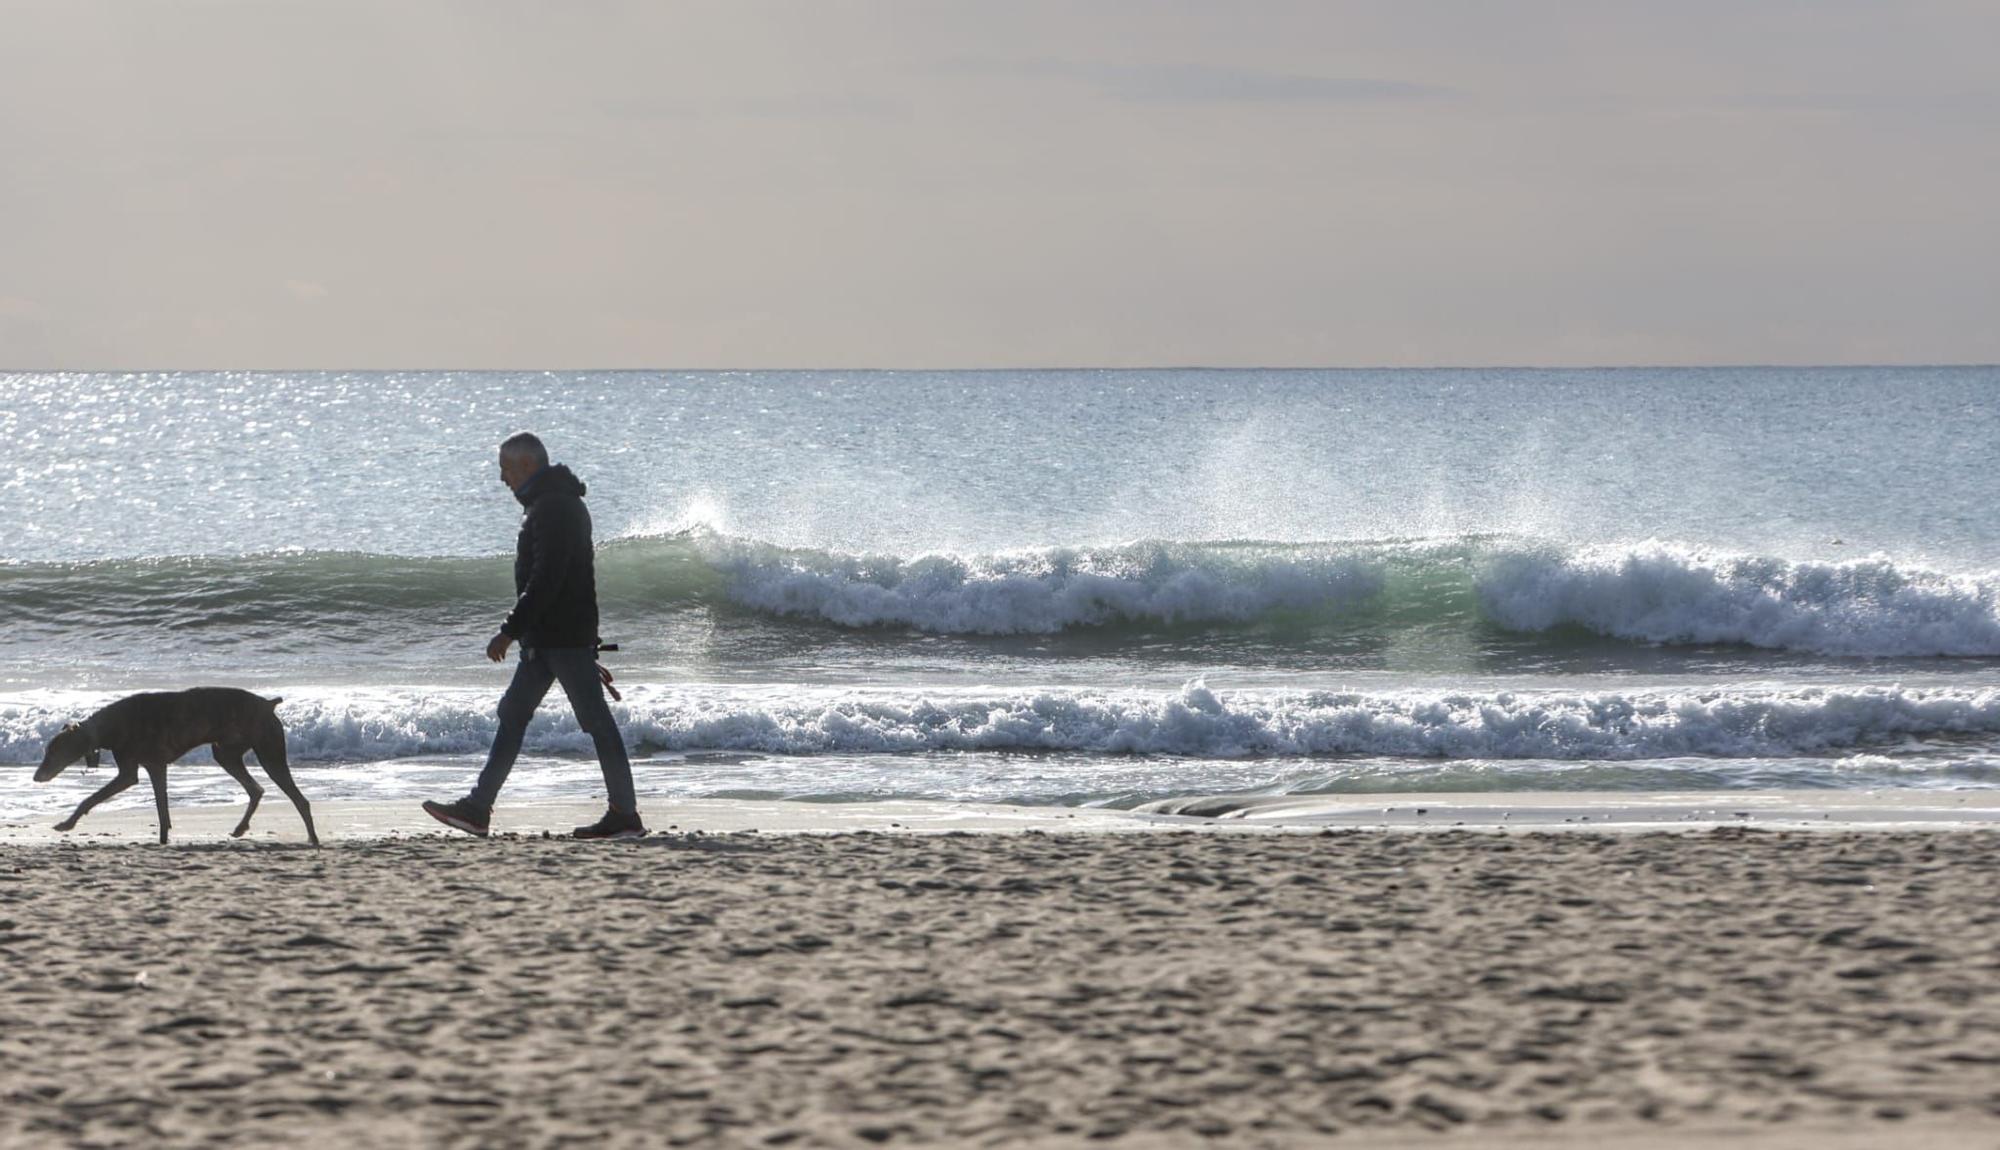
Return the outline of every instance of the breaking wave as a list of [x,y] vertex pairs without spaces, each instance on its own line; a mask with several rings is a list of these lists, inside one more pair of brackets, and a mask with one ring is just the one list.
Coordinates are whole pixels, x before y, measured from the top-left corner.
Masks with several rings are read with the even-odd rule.
[[[1673,543],[1583,546],[1501,537],[1307,544],[1151,541],[1093,547],[1054,547],[987,554],[871,555],[786,547],[720,534],[619,540],[600,549],[599,587],[605,610],[628,624],[685,611],[737,612],[813,625],[983,636],[1300,623],[1378,629],[1484,627],[1560,641],[1575,632],[1648,644],[1731,645],[1841,657],[2000,657],[2000,573],[1951,574],[1881,556],[1837,563],[1715,553]],[[0,611],[37,640],[120,629],[198,631],[226,642],[308,627],[337,641],[366,642],[487,622],[512,591],[506,558],[417,558],[340,552],[0,566]]]
[[1856,656],[2000,656],[2000,581],[1993,575],[1959,576],[1903,565],[1881,557],[1841,563],[1803,563],[1765,557],[1717,556],[1654,542],[1631,548],[1587,548],[1562,552],[1494,555],[1478,580],[1485,615],[1499,626],[1518,631],[1541,631],[1562,625],[1578,626],[1603,635],[1660,644],[1741,644],[1769,649]]
[[[786,755],[1012,751],[1215,758],[1274,756],[1349,756],[1443,760],[1629,761],[1694,757],[1781,757],[1900,747],[1914,741],[1981,742],[2000,735],[2000,689],[1871,687],[1630,692],[1533,691],[1477,693],[1418,691],[1371,693],[1214,690],[1198,679],[1175,691],[1002,690],[874,691],[785,687],[635,687],[614,711],[629,744],[654,751],[734,751]],[[280,710],[294,761],[368,761],[484,753],[496,726],[491,691],[288,691]],[[0,704],[0,762],[37,763],[46,738],[109,698],[65,692]],[[529,754],[589,756],[592,744],[565,707],[549,706],[537,717],[526,739]]]
[[816,619],[848,627],[894,626],[947,634],[1050,634],[1074,628],[1136,623],[1245,623],[1283,613],[1326,615],[1360,610],[1382,597],[1388,572],[1372,548],[1328,549],[1268,544],[1194,544],[1142,543],[1100,548],[1053,548],[974,557],[936,555],[908,558],[789,550],[728,540],[711,547],[706,557],[724,579],[725,595],[734,604],[773,614]]

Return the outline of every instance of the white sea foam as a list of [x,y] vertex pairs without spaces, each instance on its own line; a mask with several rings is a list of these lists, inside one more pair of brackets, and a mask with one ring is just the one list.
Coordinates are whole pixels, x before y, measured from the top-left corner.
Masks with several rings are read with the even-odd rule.
[[1286,611],[1336,617],[1374,608],[1416,624],[1465,617],[1472,602],[1489,622],[1512,631],[1538,632],[1569,624],[1611,637],[1661,644],[1731,644],[1843,657],[2000,657],[2000,573],[1951,574],[1883,557],[1836,563],[1718,554],[1666,542],[1582,547],[1495,539],[1406,543],[1299,545],[1146,543],[1095,549],[1058,548],[993,556],[872,557],[780,549],[718,537],[707,542],[703,558],[724,578],[724,595],[741,606],[854,627],[888,625],[941,633],[1017,634],[1131,622],[1243,623]]
[[[1782,757],[1860,749],[1897,749],[1905,740],[2000,736],[2000,689],[1879,687],[1631,692],[1524,691],[1499,693],[1218,691],[1197,680],[1176,691],[1000,690],[900,691],[721,686],[634,687],[614,710],[628,743],[664,751],[727,750],[782,755],[1027,751],[1231,758],[1249,756],[1360,756],[1417,759],[1631,761],[1693,756]],[[484,753],[496,726],[489,693],[288,690],[281,709],[294,761],[365,761]],[[0,761],[32,764],[60,725],[104,702],[103,698],[50,694],[0,705]],[[534,721],[525,746],[530,755],[589,755],[592,744],[565,708],[552,704]]]
[[1055,548],[980,556],[933,555],[908,558],[788,550],[717,537],[708,541],[704,557],[725,576],[727,598],[741,605],[776,614],[811,617],[850,627],[893,625],[940,633],[1002,634],[1041,633],[1125,621],[1188,622],[1247,621],[1279,611],[1326,610],[1366,602],[1382,591],[1382,567],[1372,556],[1276,547],[1149,543],[1103,548]]
[[1507,628],[1532,632],[1571,623],[1608,636],[1658,643],[1737,643],[1766,648],[1846,656],[2000,656],[2000,575],[1951,575],[1878,557],[1843,563],[1790,562],[1770,557],[1715,555],[1681,546],[1654,542],[1635,547],[1523,550],[1494,556],[1477,578],[1481,604],[1488,618]]

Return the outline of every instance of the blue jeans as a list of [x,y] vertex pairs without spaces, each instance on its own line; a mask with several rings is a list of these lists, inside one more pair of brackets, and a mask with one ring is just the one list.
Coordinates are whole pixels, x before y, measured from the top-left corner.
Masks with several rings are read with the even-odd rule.
[[607,704],[597,668],[595,651],[589,648],[540,648],[530,652],[524,648],[517,670],[498,707],[499,723],[487,762],[469,798],[490,811],[518,755],[530,721],[552,684],[560,682],[582,729],[592,735],[605,781],[610,805],[618,810],[636,813],[636,795],[626,748]]

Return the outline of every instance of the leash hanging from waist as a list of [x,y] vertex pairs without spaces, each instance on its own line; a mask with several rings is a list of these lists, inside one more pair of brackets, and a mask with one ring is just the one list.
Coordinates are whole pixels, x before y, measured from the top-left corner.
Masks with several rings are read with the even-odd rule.
[[613,701],[622,701],[622,695],[613,685],[614,679],[612,673],[599,662],[595,667],[599,678],[605,690]]
[[[602,685],[613,701],[622,701],[622,694],[613,686],[614,678],[612,673],[599,661],[595,666]],[[600,642],[596,648],[597,652],[616,652],[620,649],[617,644],[605,644]]]

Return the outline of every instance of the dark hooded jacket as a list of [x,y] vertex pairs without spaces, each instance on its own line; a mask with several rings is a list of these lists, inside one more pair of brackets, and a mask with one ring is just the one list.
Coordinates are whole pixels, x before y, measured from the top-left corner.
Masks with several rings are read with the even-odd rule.
[[516,603],[501,628],[527,648],[593,648],[599,643],[599,620],[595,589],[591,520],[583,499],[587,488],[568,467],[559,464],[543,467],[514,493],[526,510],[518,537],[515,567]]

